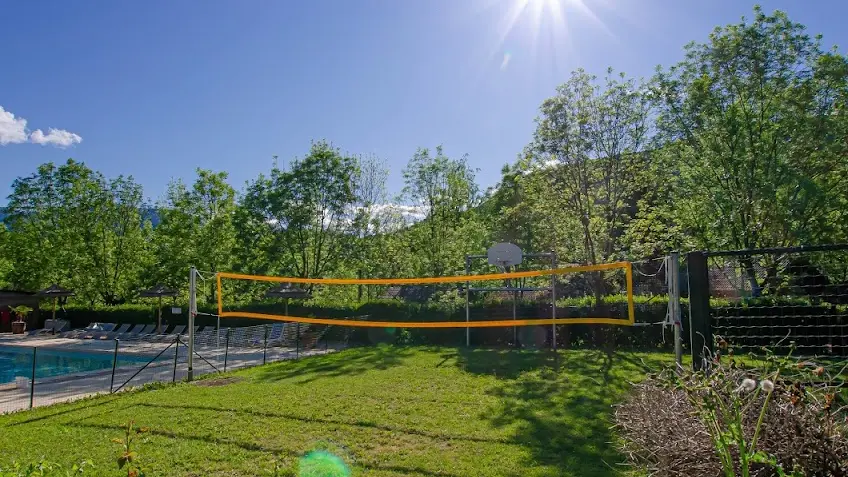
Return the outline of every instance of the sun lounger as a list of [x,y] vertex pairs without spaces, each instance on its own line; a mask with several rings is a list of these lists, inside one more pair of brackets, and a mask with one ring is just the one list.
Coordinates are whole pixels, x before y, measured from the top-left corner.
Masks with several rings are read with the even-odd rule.
[[53,335],[55,330],[55,333],[59,333],[69,326],[69,322],[65,320],[55,320],[55,325],[52,319],[46,320],[44,328],[29,331],[28,334],[29,336],[42,335]]
[[110,332],[116,328],[116,324],[112,323],[95,323],[95,327],[87,332],[82,334],[81,339],[92,339],[98,337],[103,334]]
[[138,336],[145,327],[145,325],[139,324],[133,326],[129,331],[125,332],[122,336],[118,337],[118,339],[125,340],[131,340]]
[[150,324],[142,326],[143,325],[139,325],[135,328],[140,328],[136,333],[135,329],[132,334],[124,339],[131,340],[139,340],[144,339],[155,333],[156,324]]
[[110,339],[114,339],[119,337],[128,331],[132,324],[122,324],[117,328],[112,331],[107,332],[99,334],[94,338],[103,340]]
[[286,324],[284,323],[274,323],[272,326],[268,336],[268,345],[277,345],[282,344],[283,338],[283,334],[285,330]]
[[283,334],[283,341],[286,345],[291,346],[295,346],[297,342],[299,336],[301,336],[309,330],[309,324],[301,323],[288,323]]
[[95,326],[99,324],[92,322],[84,328],[80,329],[75,329],[64,332],[57,335],[61,338],[77,338],[81,336],[81,335],[90,331],[95,330]]
[[177,336],[182,334],[186,327],[185,325],[176,325],[171,331],[170,333],[159,335],[152,339],[160,342],[167,342],[172,340],[176,340]]

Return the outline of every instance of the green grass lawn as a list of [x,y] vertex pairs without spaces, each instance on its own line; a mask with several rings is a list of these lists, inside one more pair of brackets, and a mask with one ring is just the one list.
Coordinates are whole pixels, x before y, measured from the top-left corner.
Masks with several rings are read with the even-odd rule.
[[609,476],[623,471],[622,458],[612,446],[611,407],[627,393],[630,381],[639,380],[646,370],[672,363],[671,355],[621,352],[608,355],[599,351],[529,352],[435,348],[378,347],[355,349],[330,355],[268,365],[228,374],[235,382],[225,384],[203,381],[97,398],[0,417],[0,467],[13,461],[28,462],[43,458],[66,465],[89,459],[96,465],[94,475],[119,475],[115,462],[120,447],[110,439],[123,436],[123,428],[130,419],[150,429],[139,442],[140,461],[149,476],[237,476],[272,475],[276,463],[282,470],[279,475],[297,475],[300,457],[311,450],[326,449],[343,458],[356,476],[582,476]]

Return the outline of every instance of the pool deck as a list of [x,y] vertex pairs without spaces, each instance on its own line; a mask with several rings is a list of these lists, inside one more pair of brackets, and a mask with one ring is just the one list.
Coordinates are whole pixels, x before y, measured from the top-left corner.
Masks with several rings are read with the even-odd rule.
[[[10,333],[0,333],[0,346],[17,346],[30,348],[35,347],[47,349],[55,349],[64,351],[85,352],[114,352],[115,340],[83,339],[60,338],[49,335],[39,336],[14,335]],[[146,354],[167,347],[171,342],[127,341],[120,341],[120,348],[121,352]]]
[[[119,341],[119,356],[128,354],[153,357],[163,351],[160,360],[141,369],[145,362],[118,365],[113,378],[111,368],[36,379],[34,391],[30,386],[30,379],[26,377],[25,382],[0,384],[0,414],[25,410],[31,407],[37,407],[74,400],[89,396],[123,390],[153,382],[168,382],[185,379],[188,375],[186,346],[181,346],[175,356],[175,347],[163,352],[172,342]],[[261,365],[263,361],[272,362],[332,352],[342,349],[341,344],[324,348],[297,351],[293,348],[277,346],[269,347],[264,354],[262,347],[229,347],[225,355],[223,349],[207,345],[195,346],[195,357],[193,367],[194,377],[224,370],[225,362],[227,371],[239,368]],[[115,350],[115,340],[73,339],[49,337],[32,337],[0,332],[0,346],[10,346],[72,352],[113,354]]]

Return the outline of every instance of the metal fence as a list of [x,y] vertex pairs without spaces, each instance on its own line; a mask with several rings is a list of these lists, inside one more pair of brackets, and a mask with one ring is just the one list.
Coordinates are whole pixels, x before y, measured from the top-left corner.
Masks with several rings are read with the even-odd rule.
[[797,356],[848,356],[848,244],[732,251],[693,252],[687,255],[690,282],[693,341],[693,354],[696,368],[707,353],[716,353],[715,344],[736,352],[757,352],[767,349],[780,353],[793,353]]
[[[155,335],[143,338],[119,339],[74,339],[50,337],[5,343],[2,359],[6,360],[4,368],[12,370],[0,383],[0,414],[101,394],[110,394],[154,382],[174,382],[186,379],[188,375],[188,335],[172,335]],[[338,350],[347,346],[343,336],[327,334],[329,327],[310,327],[289,323],[277,323],[265,325],[219,329],[195,334],[192,376],[198,376]]]

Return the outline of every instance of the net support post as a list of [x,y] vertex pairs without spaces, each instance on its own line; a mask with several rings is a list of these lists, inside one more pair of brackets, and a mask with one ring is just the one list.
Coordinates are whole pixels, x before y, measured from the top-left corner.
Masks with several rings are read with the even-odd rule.
[[690,338],[693,369],[697,371],[701,369],[713,350],[712,326],[710,312],[710,304],[709,277],[706,253],[697,251],[687,253],[690,323]]
[[679,252],[671,252],[667,258],[667,272],[669,291],[669,310],[674,332],[674,341],[675,359],[678,369],[682,369],[682,327],[680,297]]
[[188,381],[193,381],[193,360],[195,337],[195,317],[197,313],[196,292],[196,278],[197,272],[196,268],[192,266],[190,269],[189,289],[189,312],[188,321],[189,337],[187,363],[187,377]]
[[[470,322],[470,281],[466,281],[465,292],[465,305],[466,323]],[[466,255],[465,260],[465,274],[466,276],[470,275],[470,267],[471,257]],[[470,327],[466,327],[466,347],[470,347]]]
[[[556,308],[556,274],[551,274],[551,297],[552,309],[551,318],[555,321],[557,317]],[[556,323],[552,323],[552,348],[555,352],[557,349],[557,330]],[[557,256],[555,251],[551,251],[550,254],[551,262],[551,266],[553,270],[557,269]]]

